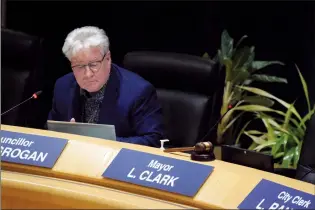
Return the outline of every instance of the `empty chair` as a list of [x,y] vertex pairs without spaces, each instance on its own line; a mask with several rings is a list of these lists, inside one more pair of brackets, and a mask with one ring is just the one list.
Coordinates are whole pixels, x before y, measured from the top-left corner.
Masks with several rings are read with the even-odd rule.
[[[24,33],[2,28],[1,35],[2,55],[1,70],[1,113],[2,113],[15,105],[30,97],[34,92],[38,91],[38,76],[41,60],[41,39]],[[6,114],[1,117],[1,123],[11,125],[27,126],[28,117],[32,115],[31,103],[28,103]]]
[[[142,51],[126,53],[123,64],[125,68],[138,74],[153,84],[157,90],[158,97],[161,103],[167,132],[167,138],[170,139],[168,146],[178,147],[179,146],[192,146],[202,138],[208,131],[212,123],[218,117],[213,117],[212,104],[217,88],[218,80],[215,62],[196,56],[183,54],[162,52]],[[206,140],[215,140],[209,138]]]

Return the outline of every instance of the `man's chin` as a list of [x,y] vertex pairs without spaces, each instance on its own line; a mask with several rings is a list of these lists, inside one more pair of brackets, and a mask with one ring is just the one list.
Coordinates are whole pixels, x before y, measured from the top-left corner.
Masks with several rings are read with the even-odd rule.
[[94,86],[85,87],[84,89],[90,93],[96,92],[100,90],[100,87],[96,85],[92,85]]

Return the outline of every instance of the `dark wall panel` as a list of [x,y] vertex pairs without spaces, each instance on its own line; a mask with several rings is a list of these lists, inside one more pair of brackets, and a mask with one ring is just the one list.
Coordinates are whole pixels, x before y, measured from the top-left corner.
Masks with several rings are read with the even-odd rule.
[[223,29],[227,29],[231,36],[238,39],[246,33],[249,37],[246,44],[256,45],[257,60],[280,60],[288,64],[282,68],[271,68],[268,72],[288,77],[289,85],[270,85],[264,87],[285,100],[292,102],[298,98],[297,106],[303,111],[305,107],[304,98],[301,86],[293,63],[298,64],[305,77],[309,82],[314,70],[314,2],[236,2],[194,1],[186,2],[146,1],[131,2],[115,1],[7,1],[7,27],[43,37],[46,39],[45,43],[46,55],[45,66],[47,85],[48,90],[52,90],[56,78],[70,71],[67,61],[61,53],[63,42],[67,34],[74,28],[86,25],[95,25],[103,28],[109,36],[111,43],[111,49],[114,62],[121,64],[124,56],[127,52],[134,50],[149,50],[168,51],[201,55],[206,51],[213,57],[220,45],[220,35]]

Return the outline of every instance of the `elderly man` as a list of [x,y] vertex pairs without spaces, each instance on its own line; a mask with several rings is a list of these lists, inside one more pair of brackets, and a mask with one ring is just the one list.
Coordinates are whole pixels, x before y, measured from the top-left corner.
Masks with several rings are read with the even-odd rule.
[[103,30],[96,27],[88,27],[90,26],[76,29],[69,33],[66,39],[62,50],[64,54],[71,63],[72,72],[58,79],[55,85],[52,109],[49,114],[48,119],[58,121],[71,121],[88,123],[109,124],[115,126],[118,141],[157,147],[160,139],[164,138],[161,108],[157,98],[155,88],[147,81],[136,74],[131,72],[112,63],[108,38]]

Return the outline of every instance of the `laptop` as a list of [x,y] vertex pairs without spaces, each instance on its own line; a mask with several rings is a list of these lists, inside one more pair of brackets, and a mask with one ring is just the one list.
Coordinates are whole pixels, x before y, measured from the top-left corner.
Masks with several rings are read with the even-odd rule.
[[47,122],[47,126],[48,130],[66,133],[75,134],[79,135],[92,137],[99,138],[116,141],[115,125],[96,124],[82,123],[77,122],[73,123],[74,122],[54,121],[48,120]]
[[253,168],[269,172],[274,172],[274,160],[272,155],[269,155],[254,151],[248,150],[231,145],[223,145],[221,148],[221,154],[222,160],[228,162],[236,164],[242,165]]

